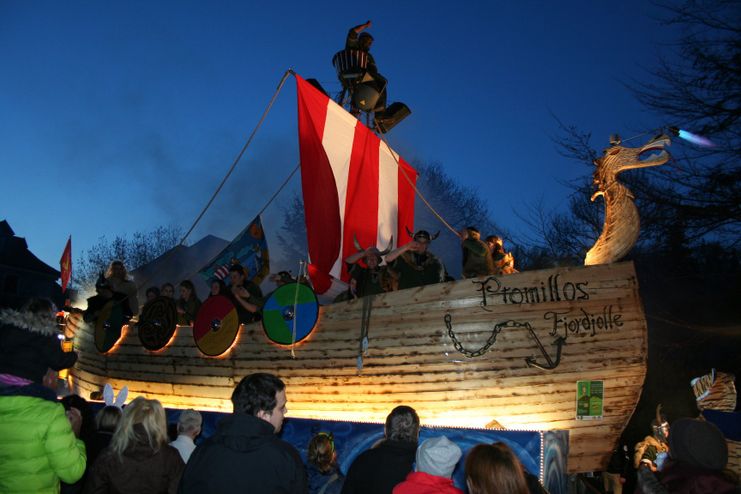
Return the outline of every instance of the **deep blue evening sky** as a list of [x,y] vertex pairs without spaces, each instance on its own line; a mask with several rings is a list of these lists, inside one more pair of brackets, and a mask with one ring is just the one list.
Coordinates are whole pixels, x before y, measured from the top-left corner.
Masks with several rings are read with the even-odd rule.
[[[550,113],[593,134],[595,146],[602,148],[613,131],[627,137],[666,123],[642,111],[622,82],[645,77],[672,34],[655,19],[659,12],[645,1],[603,2],[588,1],[448,2],[336,2],[50,1],[0,0],[0,214],[44,261],[56,267],[68,235],[72,234],[75,258],[99,238],[172,224],[189,227],[256,123],[286,68],[319,80],[333,93],[338,87],[330,61],[351,26],[372,19],[373,51],[381,72],[390,80],[390,100],[405,101],[414,113],[388,135],[390,143],[408,160],[439,161],[454,178],[485,193],[497,223],[516,232],[525,228],[514,212],[540,200],[553,209],[559,207],[569,192],[561,183],[592,173],[586,166],[560,158],[550,139],[558,130]],[[230,239],[255,215],[298,161],[294,80],[290,79],[236,173],[190,240],[212,233]],[[278,231],[280,209],[272,206],[264,223],[270,237]]]

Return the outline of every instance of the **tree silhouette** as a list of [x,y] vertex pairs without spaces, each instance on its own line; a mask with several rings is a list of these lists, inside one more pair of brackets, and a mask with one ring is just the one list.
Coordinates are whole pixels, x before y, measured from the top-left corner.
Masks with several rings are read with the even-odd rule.
[[83,251],[74,265],[73,280],[74,286],[88,292],[92,289],[100,272],[105,271],[112,260],[119,260],[123,262],[129,272],[155,259],[177,245],[183,233],[182,228],[172,225],[168,226],[161,226],[147,232],[134,232],[130,238],[126,235],[118,235],[110,241],[104,235],[89,249]]

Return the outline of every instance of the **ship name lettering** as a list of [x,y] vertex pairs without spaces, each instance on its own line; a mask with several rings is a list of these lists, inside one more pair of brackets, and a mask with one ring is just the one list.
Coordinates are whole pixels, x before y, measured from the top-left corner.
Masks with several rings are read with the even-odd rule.
[[489,290],[490,293],[498,293],[501,297],[502,303],[519,305],[525,303],[530,304],[552,302],[583,300],[589,300],[589,294],[586,289],[589,282],[573,282],[569,281],[563,282],[560,279],[560,273],[555,275],[550,275],[545,281],[541,281],[539,286],[523,287],[518,287],[498,286],[494,289]]
[[551,326],[550,335],[555,337],[560,335],[567,339],[570,334],[588,333],[592,336],[596,335],[597,331],[607,331],[616,330],[623,326],[622,314],[613,309],[613,305],[608,305],[603,307],[601,314],[592,314],[583,309],[579,309],[579,314],[573,316],[570,311],[549,311],[544,314],[544,319],[550,322]]

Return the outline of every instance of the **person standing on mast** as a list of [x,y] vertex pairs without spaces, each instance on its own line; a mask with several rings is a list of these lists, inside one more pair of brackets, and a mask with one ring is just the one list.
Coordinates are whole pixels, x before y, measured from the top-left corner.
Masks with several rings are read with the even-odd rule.
[[362,24],[352,27],[349,31],[346,40],[345,50],[359,50],[365,52],[367,56],[367,64],[366,69],[369,75],[375,80],[371,84],[381,94],[374,110],[379,111],[385,109],[386,105],[387,83],[387,79],[379,73],[374,58],[370,52],[370,49],[374,40],[373,36],[368,33],[363,31],[372,26],[369,20]]

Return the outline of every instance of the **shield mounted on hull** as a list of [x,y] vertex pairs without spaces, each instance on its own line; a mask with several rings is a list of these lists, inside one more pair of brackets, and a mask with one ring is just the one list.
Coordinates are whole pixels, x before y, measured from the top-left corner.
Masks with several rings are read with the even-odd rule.
[[146,350],[155,351],[162,349],[171,339],[176,329],[177,319],[177,311],[175,302],[171,297],[160,296],[149,302],[145,305],[140,316],[138,326],[139,339]]
[[315,327],[318,317],[318,302],[315,294],[311,288],[301,283],[291,283],[280,287],[273,292],[263,306],[263,328],[268,338],[273,342],[284,345],[291,345],[294,341],[293,333],[295,323],[295,342],[299,342],[308,336]]
[[210,297],[201,305],[193,325],[193,334],[196,345],[202,353],[208,356],[218,356],[227,351],[232,345],[238,333],[240,325],[237,310],[229,298],[220,295]]

